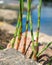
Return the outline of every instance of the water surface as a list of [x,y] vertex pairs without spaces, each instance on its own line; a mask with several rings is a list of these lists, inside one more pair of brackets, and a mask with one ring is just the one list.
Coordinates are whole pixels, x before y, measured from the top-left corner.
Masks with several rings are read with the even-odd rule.
[[[40,32],[41,32],[46,34],[52,36],[52,6],[44,6],[43,4],[41,12],[41,21],[40,25],[41,23],[40,27],[41,25]],[[37,8],[33,10],[32,11],[32,15],[33,27],[33,31],[36,31],[37,27],[37,23],[38,15],[38,9]],[[14,3],[16,4],[19,3],[18,0],[3,0],[5,4]],[[26,12],[24,12],[25,17],[23,17],[23,33],[25,30],[26,18]],[[33,0],[34,1],[31,3],[35,5],[39,3],[39,0]],[[16,23],[13,24],[16,25]],[[49,2],[48,5],[50,4]],[[29,29],[30,31],[30,28]]]
[[[44,6],[43,4],[41,12],[41,21],[40,25],[41,23],[40,27],[41,25],[40,32],[41,32],[46,34],[52,36],[52,6]],[[33,31],[36,31],[37,27],[37,23],[38,15],[38,9],[37,8],[32,11],[32,15],[33,27]],[[23,26],[23,32],[25,30],[24,26],[25,28],[25,24],[26,18],[23,18],[23,24],[24,28]],[[38,0],[35,1],[37,2],[33,1],[34,6],[36,4],[38,4]],[[49,4],[50,4],[50,3],[49,2]],[[25,14],[26,14],[26,13],[25,12]]]

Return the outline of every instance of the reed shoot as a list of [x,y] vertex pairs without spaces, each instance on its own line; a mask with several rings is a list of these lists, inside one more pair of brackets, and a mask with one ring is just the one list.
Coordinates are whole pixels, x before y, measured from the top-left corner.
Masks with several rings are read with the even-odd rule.
[[27,8],[27,17],[26,26],[26,30],[25,34],[24,41],[23,51],[22,51],[25,55],[26,53],[25,49],[26,47],[26,42],[28,29],[29,19],[29,10],[30,12],[29,0],[27,0],[28,7]]
[[20,0],[20,6],[19,17],[19,21],[20,23],[17,35],[18,35],[17,45],[17,49],[16,47],[17,51],[20,43],[22,32],[22,21],[23,9],[23,0]]
[[48,43],[46,47],[42,49],[42,51],[41,52],[37,54],[37,58],[38,57],[49,47],[52,43],[51,41],[50,43]]
[[[14,43],[15,43],[18,31],[18,29],[20,22],[18,21],[16,26],[16,30],[14,34],[14,37],[12,41],[12,49],[14,47]],[[18,19],[19,19],[19,18],[18,17]]]
[[[20,8],[19,15],[16,27],[16,31],[15,31],[13,40],[12,41],[12,47],[13,49],[14,45],[17,35],[18,31],[18,29],[20,25],[20,23],[22,28],[22,18],[23,6],[23,0],[22,1],[20,0]],[[20,18],[21,15],[21,19]],[[21,20],[21,22],[19,21]],[[18,38],[19,38],[19,37],[18,36]]]
[[[28,12],[29,16],[29,21],[31,34],[32,40],[32,48],[33,54],[35,50],[34,44],[34,40],[33,31],[33,25],[32,21],[31,17],[32,19],[31,14],[31,0],[28,0],[28,4],[29,10]],[[33,57],[34,61],[36,58],[36,56],[35,57],[34,59]],[[36,54],[35,52],[35,56]]]
[[36,59],[37,61],[37,57],[36,56],[38,52],[38,42],[39,36],[40,26],[40,22],[41,12],[42,0],[40,0],[39,4],[38,13],[38,23],[37,27],[38,25],[37,32],[36,36],[37,35],[36,37],[36,41],[34,45],[34,52],[32,57]]

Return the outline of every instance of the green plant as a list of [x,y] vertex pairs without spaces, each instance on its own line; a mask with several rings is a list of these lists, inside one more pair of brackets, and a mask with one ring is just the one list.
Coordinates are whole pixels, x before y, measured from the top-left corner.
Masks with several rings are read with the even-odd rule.
[[2,46],[0,46],[0,50],[3,50],[5,48]]
[[[25,54],[26,50],[25,51],[26,47],[26,43],[27,35],[28,30],[29,18],[29,4],[28,4],[27,12],[27,16],[26,20],[27,18],[26,25],[26,30],[24,40],[24,44],[23,48],[22,53]],[[26,1],[28,2],[28,0]]]
[[34,40],[33,33],[33,29],[31,17],[31,0],[27,0],[28,5],[27,14],[27,18],[26,25],[26,29],[24,41],[23,53],[25,53],[26,41],[28,28],[28,22],[30,25],[31,35],[33,44],[34,46]]
[[14,47],[14,45],[17,35],[18,35],[17,48],[18,49],[21,37],[22,31],[22,20],[23,8],[23,0],[20,0],[20,8],[19,12],[18,16],[19,14],[18,21],[16,27],[16,31],[15,31],[13,40],[12,41],[12,47]]
[[20,23],[17,35],[18,35],[17,46],[17,51],[20,43],[20,42],[22,34],[22,21],[23,9],[23,0],[20,0],[20,5],[19,16],[19,21]]
[[51,41],[50,43],[48,43],[46,47],[42,49],[42,51],[41,52],[37,54],[37,58],[38,57],[49,47],[52,43]]
[[41,12],[42,0],[40,0],[38,10],[38,23],[37,27],[38,25],[37,32],[36,36],[37,35],[36,37],[36,40],[35,45],[34,43],[32,49],[33,47],[33,56],[32,57],[37,60],[36,54],[37,56],[38,52],[38,44],[39,36],[40,26],[40,22]]
[[[40,0],[38,10],[38,18],[37,29],[36,36],[36,40],[34,42],[33,29],[33,24],[31,14],[31,0],[27,0],[28,5],[27,14],[26,28],[26,30],[24,40],[24,44],[22,52],[25,56],[26,48],[26,42],[28,30],[28,23],[30,26],[31,35],[32,41],[32,54],[31,54],[33,59],[37,61],[37,60],[40,56],[52,43],[52,42],[48,43],[48,44],[45,48],[44,47],[40,53],[38,53],[38,49],[39,51],[38,46],[39,34],[40,30],[40,22],[41,12],[42,0]],[[14,36],[12,44],[12,47],[14,47],[15,39],[16,41],[16,36],[18,36],[17,43],[17,49],[16,47],[17,51],[20,43],[20,42],[22,34],[22,23],[23,9],[23,4],[24,4],[23,0],[20,0],[20,7],[18,20],[15,33]],[[30,55],[30,57],[31,57],[31,56]],[[51,60],[52,60],[52,59],[51,58]]]
[[52,56],[49,60],[48,65],[52,65]]

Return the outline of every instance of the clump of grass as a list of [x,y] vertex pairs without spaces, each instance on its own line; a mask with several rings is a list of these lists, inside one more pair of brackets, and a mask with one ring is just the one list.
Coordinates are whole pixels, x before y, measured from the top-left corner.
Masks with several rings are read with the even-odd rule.
[[[52,42],[51,42],[44,48],[43,49],[39,54],[38,51],[39,51],[38,46],[39,35],[40,29],[40,22],[41,12],[42,0],[40,0],[38,10],[38,19],[37,28],[36,41],[34,42],[33,29],[33,24],[31,14],[31,0],[27,0],[28,5],[27,14],[26,28],[26,30],[24,40],[24,44],[22,52],[24,54],[26,54],[26,42],[28,29],[28,23],[30,26],[31,35],[32,41],[32,52],[30,56],[31,57],[32,55],[32,59],[36,60],[37,62],[38,57],[52,44]],[[15,33],[14,36],[12,44],[12,47],[14,47],[14,44],[17,36],[18,36],[16,49],[18,50],[20,44],[22,33],[22,23],[23,9],[23,4],[24,4],[23,0],[20,0],[20,7],[18,20]]]

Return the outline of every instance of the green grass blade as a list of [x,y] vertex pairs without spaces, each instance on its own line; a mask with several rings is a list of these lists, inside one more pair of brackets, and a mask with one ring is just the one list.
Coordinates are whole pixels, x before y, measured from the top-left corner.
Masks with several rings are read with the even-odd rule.
[[20,0],[20,6],[19,17],[19,21],[20,23],[17,35],[18,35],[17,46],[17,51],[20,43],[22,32],[22,21],[23,9],[23,0]]
[[44,48],[43,48],[41,52],[37,54],[37,58],[38,57],[49,47],[52,43],[51,41],[49,44],[48,42],[48,45]]
[[[39,38],[40,26],[40,22],[41,12],[42,0],[40,0],[38,10],[38,21],[37,28],[37,32],[36,36],[37,34],[36,39],[36,44],[35,44],[37,47],[38,49],[38,42]],[[38,50],[37,48],[37,52],[38,54]]]
[[[14,34],[14,38],[11,44],[12,44],[12,49],[14,47],[14,44],[17,36],[17,33],[18,33],[18,28],[19,28],[20,24],[23,24],[20,22],[20,15],[22,19],[23,5],[22,5],[23,4],[23,1],[22,0],[20,0],[20,11],[19,11],[19,15],[18,15],[19,17],[18,17],[18,21],[17,21],[16,30]],[[22,1],[22,4],[21,4],[21,1]],[[22,9],[22,11],[21,10]],[[22,25],[21,26],[22,26]],[[22,30],[21,31],[22,31]]]

